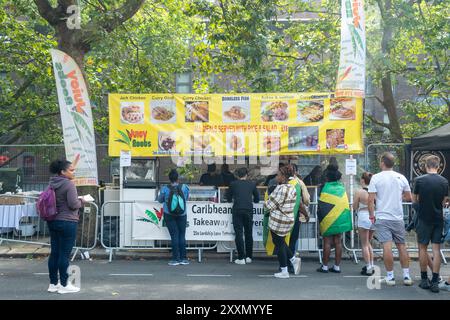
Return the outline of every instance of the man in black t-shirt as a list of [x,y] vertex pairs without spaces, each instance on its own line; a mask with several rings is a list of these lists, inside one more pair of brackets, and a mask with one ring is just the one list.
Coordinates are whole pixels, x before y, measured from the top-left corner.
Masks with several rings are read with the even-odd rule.
[[[426,168],[427,174],[416,179],[413,194],[413,201],[419,204],[416,228],[417,239],[419,248],[419,255],[421,274],[421,282],[419,286],[424,289],[429,289],[433,292],[439,292],[439,274],[441,261],[440,258],[440,246],[443,230],[443,206],[448,198],[449,186],[448,181],[437,173],[440,161],[438,157],[434,156],[429,156],[426,160]],[[428,278],[427,273],[427,258],[428,260],[427,248],[430,240],[432,244],[433,256],[433,273],[431,283]]]
[[223,181],[221,175],[217,174],[216,171],[216,165],[214,162],[213,164],[209,164],[207,168],[207,173],[203,174],[200,179],[199,184],[202,186],[213,186],[217,187],[223,185]]
[[[252,262],[253,240],[252,236],[253,218],[253,203],[259,203],[259,194],[256,187],[256,183],[247,180],[248,174],[247,168],[244,167],[237,170],[237,174],[239,179],[232,182],[231,183],[226,196],[228,202],[234,201],[232,212],[232,218],[235,234],[235,239],[238,257],[235,261],[236,264],[244,264]],[[244,242],[243,235],[245,235],[245,247]]]

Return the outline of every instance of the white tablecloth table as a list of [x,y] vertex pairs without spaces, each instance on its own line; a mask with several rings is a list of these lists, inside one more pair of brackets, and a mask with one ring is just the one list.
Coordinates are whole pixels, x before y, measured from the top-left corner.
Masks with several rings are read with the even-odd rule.
[[19,229],[20,220],[25,217],[36,217],[38,216],[35,202],[30,204],[16,205],[0,205],[0,232],[4,228],[14,228]]

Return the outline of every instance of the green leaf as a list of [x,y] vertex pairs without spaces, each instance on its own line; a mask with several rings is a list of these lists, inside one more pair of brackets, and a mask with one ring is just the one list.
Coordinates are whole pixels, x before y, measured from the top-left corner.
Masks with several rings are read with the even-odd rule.
[[117,130],[120,135],[122,136],[123,140],[127,142],[128,145],[129,143],[130,145],[131,141],[128,135],[121,131],[122,130]]

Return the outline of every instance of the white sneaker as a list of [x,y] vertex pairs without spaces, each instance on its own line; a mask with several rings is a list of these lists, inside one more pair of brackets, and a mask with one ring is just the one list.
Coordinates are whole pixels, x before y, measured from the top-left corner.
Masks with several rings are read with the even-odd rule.
[[293,263],[291,260],[294,270],[294,274],[296,275],[300,274],[301,268],[301,258],[299,257],[295,257]]
[[289,278],[289,273],[287,272],[278,272],[280,273],[275,273],[274,276],[276,278],[282,278],[284,279]]
[[51,293],[55,293],[59,290],[61,286],[59,282],[58,283],[57,285],[50,284],[47,291]]
[[244,259],[236,259],[235,262],[235,264],[244,265],[246,264],[246,260]]
[[413,280],[409,277],[404,277],[404,278],[403,282],[405,286],[412,286],[413,284]]
[[245,259],[246,264],[247,263],[248,264],[252,263],[252,259],[248,257]]
[[76,287],[69,282],[66,283],[68,284],[64,287],[65,286],[60,286],[59,290],[57,292],[61,294],[70,293],[75,293],[80,291],[80,288]]
[[394,278],[390,279],[386,277],[384,278],[379,280],[381,284],[385,284],[389,286],[394,286],[395,284],[395,280]]
[[444,282],[443,280],[440,284],[439,282],[439,289],[442,290],[446,291],[450,291],[450,284],[446,284],[445,280]]

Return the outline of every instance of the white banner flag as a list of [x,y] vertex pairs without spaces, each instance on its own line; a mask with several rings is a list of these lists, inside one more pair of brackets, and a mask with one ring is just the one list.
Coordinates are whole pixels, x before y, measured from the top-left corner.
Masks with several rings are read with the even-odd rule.
[[365,62],[366,48],[365,25],[364,4],[363,0],[341,0],[341,44],[340,59],[337,79],[336,84],[336,96],[361,97],[365,97]]
[[80,69],[74,60],[67,54],[59,50],[51,49],[52,58],[62,122],[64,138],[65,151],[67,160],[77,162],[75,180],[75,185],[98,185],[97,163],[95,139],[91,106],[85,82]]

